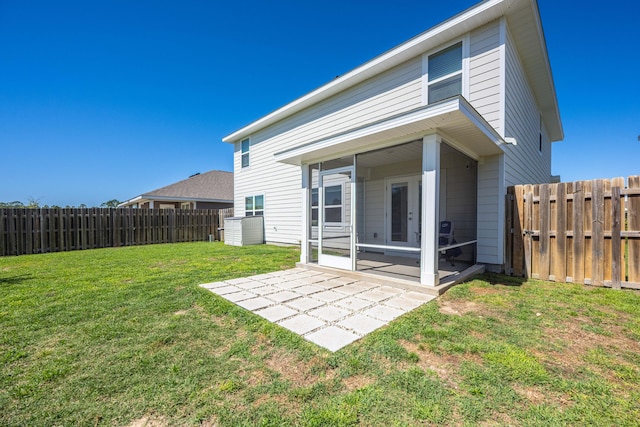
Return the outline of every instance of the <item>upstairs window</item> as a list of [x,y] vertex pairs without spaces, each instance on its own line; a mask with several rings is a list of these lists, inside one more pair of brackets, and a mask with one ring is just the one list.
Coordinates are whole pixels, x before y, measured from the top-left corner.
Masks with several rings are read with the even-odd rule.
[[245,216],[264,216],[264,195],[257,195],[255,196],[251,196],[245,197]]
[[249,166],[249,162],[250,140],[247,138],[241,142],[241,168],[245,168]]
[[427,71],[428,75],[428,105],[457,95],[462,94],[462,42],[459,42],[428,57],[428,67]]

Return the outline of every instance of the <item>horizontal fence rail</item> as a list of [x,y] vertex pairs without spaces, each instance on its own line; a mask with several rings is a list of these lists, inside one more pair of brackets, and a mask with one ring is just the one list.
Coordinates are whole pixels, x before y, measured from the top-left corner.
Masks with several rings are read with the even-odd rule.
[[506,247],[505,270],[507,274],[553,281],[582,283],[591,285],[640,289],[640,176],[628,177],[626,187],[624,178],[604,179],[566,183],[512,186],[508,188],[506,203]]
[[30,254],[137,245],[199,241],[203,241],[211,239],[220,240],[220,226],[224,217],[233,216],[233,208],[219,210],[201,209],[196,210],[182,209],[81,208],[65,209],[51,209],[1,208],[0,213],[0,256]]

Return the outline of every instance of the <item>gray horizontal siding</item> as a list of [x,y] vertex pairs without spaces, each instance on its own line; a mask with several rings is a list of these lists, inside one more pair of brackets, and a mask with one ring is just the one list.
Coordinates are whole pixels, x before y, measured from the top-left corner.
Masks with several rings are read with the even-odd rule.
[[549,182],[551,173],[551,147],[545,132],[543,132],[543,150],[539,151],[540,115],[536,101],[517,52],[511,38],[507,35],[506,56],[506,98],[505,103],[506,113],[505,124],[506,136],[513,137],[517,140],[517,145],[506,146],[505,179],[507,185],[542,183]]
[[244,197],[256,194],[265,194],[265,237],[268,242],[299,244],[301,237],[302,212],[301,203],[301,173],[299,167],[274,162],[275,153],[325,137],[418,107],[421,102],[421,59],[416,58],[337,95],[251,136],[250,167],[242,169],[240,163],[240,151],[237,143],[234,155],[236,215],[244,215]]
[[501,70],[500,29],[499,22],[496,21],[472,32],[470,38],[469,81],[469,102],[498,132],[502,134],[501,109],[502,90],[501,85]]

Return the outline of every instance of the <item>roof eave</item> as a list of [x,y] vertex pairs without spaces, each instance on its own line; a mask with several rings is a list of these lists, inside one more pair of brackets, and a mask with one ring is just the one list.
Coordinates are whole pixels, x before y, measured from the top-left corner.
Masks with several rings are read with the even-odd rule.
[[443,22],[360,66],[340,77],[301,97],[223,138],[222,142],[235,143],[250,135],[332,96],[369,78],[404,62],[447,41],[503,16],[507,16],[514,5],[531,8],[538,39],[539,53],[543,57],[538,59],[543,62],[546,68],[546,74],[543,81],[534,86],[543,114],[547,119],[550,141],[561,141],[564,136],[553,78],[538,6],[537,0],[486,0]]

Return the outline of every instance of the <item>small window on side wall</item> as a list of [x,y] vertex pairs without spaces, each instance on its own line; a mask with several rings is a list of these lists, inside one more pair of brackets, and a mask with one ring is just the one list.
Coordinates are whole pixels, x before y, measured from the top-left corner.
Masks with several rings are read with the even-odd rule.
[[264,216],[264,195],[257,195],[255,196],[251,196],[245,197],[245,216]]
[[241,142],[241,167],[244,168],[249,167],[250,161],[249,155],[250,149],[250,140],[247,138]]
[[428,57],[428,66],[427,70],[428,76],[427,88],[428,105],[457,95],[462,94],[462,41],[433,54]]

